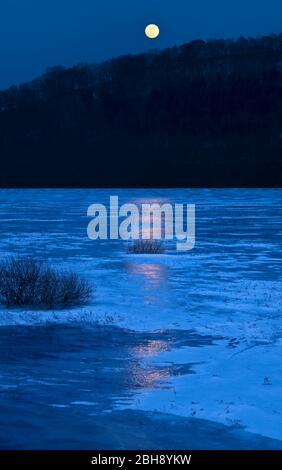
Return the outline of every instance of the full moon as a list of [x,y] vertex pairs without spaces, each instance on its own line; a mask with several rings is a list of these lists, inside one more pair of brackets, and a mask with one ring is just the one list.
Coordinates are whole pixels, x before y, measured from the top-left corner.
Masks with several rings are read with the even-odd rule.
[[150,39],[154,39],[158,37],[160,33],[160,31],[159,27],[155,24],[150,24],[146,26],[145,31],[145,35]]

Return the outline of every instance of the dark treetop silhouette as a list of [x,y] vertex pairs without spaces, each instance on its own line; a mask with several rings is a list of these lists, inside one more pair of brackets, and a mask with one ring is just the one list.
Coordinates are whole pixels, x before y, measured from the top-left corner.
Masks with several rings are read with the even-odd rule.
[[68,69],[58,67],[50,69],[41,77],[29,83],[0,92],[0,156],[1,162],[0,187],[126,187],[137,186],[176,187],[253,187],[282,186],[282,34],[253,39],[198,41],[158,52],[125,56],[97,65],[81,65]]

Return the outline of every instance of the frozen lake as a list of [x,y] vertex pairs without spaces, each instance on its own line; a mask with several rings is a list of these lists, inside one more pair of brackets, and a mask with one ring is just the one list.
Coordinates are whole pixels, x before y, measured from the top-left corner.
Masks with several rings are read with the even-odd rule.
[[[31,255],[65,269],[70,268],[86,277],[96,287],[93,299],[85,306],[69,310],[43,312],[0,308],[0,448],[123,448],[127,447],[178,448],[282,448],[282,368],[281,364],[282,344],[282,278],[281,263],[282,241],[282,190],[40,190],[0,190],[0,242],[1,258],[11,254]],[[110,195],[118,195],[121,203],[160,202],[196,204],[196,246],[191,252],[176,252],[174,243],[168,243],[166,253],[158,255],[133,255],[127,253],[127,243],[123,241],[91,241],[87,236],[87,207],[94,203],[108,204]],[[138,431],[143,422],[144,432]],[[165,427],[155,423],[165,422]],[[160,432],[159,441],[154,436]]]

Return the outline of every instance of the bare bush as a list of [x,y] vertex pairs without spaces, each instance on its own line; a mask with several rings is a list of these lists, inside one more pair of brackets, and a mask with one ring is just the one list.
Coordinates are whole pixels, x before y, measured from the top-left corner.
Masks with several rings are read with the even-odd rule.
[[8,307],[18,307],[25,306],[34,307],[42,309],[51,308],[64,308],[75,305],[85,303],[89,298],[92,292],[92,288],[88,282],[72,272],[60,271],[53,268],[47,263],[35,260],[29,257],[11,257],[4,260],[0,263],[0,302]]
[[135,243],[135,244],[128,247],[128,252],[134,254],[160,254],[164,252],[164,248],[160,242],[153,240],[141,240]]

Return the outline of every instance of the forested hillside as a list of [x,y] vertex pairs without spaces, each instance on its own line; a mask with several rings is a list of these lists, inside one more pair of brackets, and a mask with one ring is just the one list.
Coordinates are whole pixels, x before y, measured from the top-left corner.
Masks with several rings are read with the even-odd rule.
[[282,34],[255,39],[198,41],[158,52],[124,56],[96,65],[81,65],[68,69],[57,67],[48,70],[43,76],[29,83],[0,92],[0,187],[80,186],[91,187],[155,186],[202,187],[282,186]]

